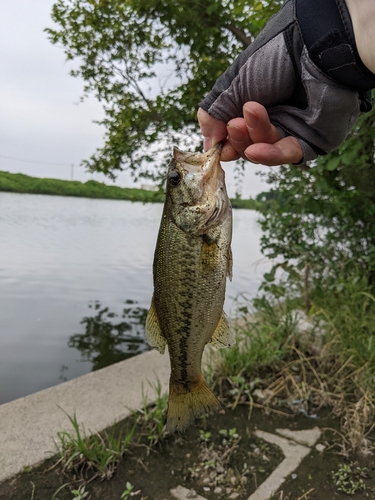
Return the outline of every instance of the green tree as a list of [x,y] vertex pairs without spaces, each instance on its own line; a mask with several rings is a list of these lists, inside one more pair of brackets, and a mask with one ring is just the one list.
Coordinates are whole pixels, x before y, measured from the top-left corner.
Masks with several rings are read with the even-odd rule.
[[349,276],[353,271],[353,262],[357,273],[367,275],[371,284],[375,286],[375,164],[374,160],[375,148],[375,110],[361,116],[351,134],[338,150],[319,159],[306,168],[284,166],[278,171],[271,172],[268,179],[284,203],[264,214],[262,222],[264,233],[262,240],[263,252],[277,261],[272,272],[266,276],[265,289],[280,294],[285,293],[285,288],[276,285],[276,270],[281,268],[288,273],[288,286],[289,290],[295,286],[300,293],[304,284],[301,278],[303,271],[309,270],[311,284],[318,284],[323,280],[338,284],[340,276]]
[[148,175],[152,163],[162,164],[166,150],[170,154],[171,144],[181,144],[181,147],[197,148],[201,147],[196,118],[198,103],[211,88],[216,79],[259,32],[271,14],[278,10],[282,0],[117,0],[59,0],[53,5],[52,18],[58,27],[46,29],[51,43],[63,45],[68,60],[76,60],[78,68],[71,71],[72,76],[81,76],[85,82],[84,95],[92,94],[103,103],[105,118],[100,122],[105,128],[105,143],[84,164],[92,171],[101,171],[110,176],[125,168],[130,168],[135,175]]

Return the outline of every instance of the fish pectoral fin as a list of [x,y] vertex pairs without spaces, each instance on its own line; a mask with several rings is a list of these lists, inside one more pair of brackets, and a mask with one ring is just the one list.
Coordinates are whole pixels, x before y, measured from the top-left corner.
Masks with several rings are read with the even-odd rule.
[[228,347],[235,344],[235,339],[233,334],[230,328],[228,321],[224,312],[223,311],[217,326],[209,342],[213,347],[217,348],[221,348]]
[[145,333],[147,341],[151,347],[156,349],[162,354],[164,354],[167,342],[162,332],[154,303],[154,299],[152,299],[151,306],[148,312],[146,320],[145,329]]
[[232,281],[233,271],[233,259],[231,247],[229,247],[227,255],[227,276],[228,276],[230,281]]

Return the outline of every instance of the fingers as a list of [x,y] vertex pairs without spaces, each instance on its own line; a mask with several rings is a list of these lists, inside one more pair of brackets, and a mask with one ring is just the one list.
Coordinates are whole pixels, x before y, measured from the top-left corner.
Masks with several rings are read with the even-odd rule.
[[202,134],[204,138],[204,151],[206,151],[212,147],[219,142],[225,140],[227,136],[227,129],[225,123],[210,116],[207,112],[200,108],[197,115]]
[[255,102],[247,102],[243,108],[243,118],[235,118],[227,124],[210,116],[205,110],[199,109],[198,118],[204,140],[204,151],[221,141],[225,141],[221,156],[221,161],[232,161],[241,157],[255,163],[259,163],[270,166],[275,166],[287,163],[297,163],[303,159],[303,152],[299,141],[294,137],[290,136],[283,138],[278,130],[270,121],[266,108]]
[[250,137],[244,118],[236,118],[227,123],[228,141],[231,146],[233,151],[240,157],[247,159],[243,152],[253,143]]
[[249,146],[244,152],[245,156],[250,162],[270,166],[277,166],[282,164],[295,163],[300,162],[303,157],[303,152],[299,142],[295,137],[289,136],[280,140],[273,144],[265,143],[259,143]]
[[254,163],[260,163],[269,166],[275,166],[287,163],[298,163],[303,157],[303,152],[299,141],[294,137],[290,136],[283,138],[277,128],[271,123],[266,109],[258,103],[254,102],[249,102],[244,105],[243,110],[244,118],[237,118],[230,121],[227,126],[228,132],[228,141],[239,156],[248,160]]
[[281,139],[282,137],[280,133],[275,126],[271,124],[266,108],[256,102],[248,102],[243,107],[244,119],[248,130],[249,136],[253,143],[266,143],[273,144]]

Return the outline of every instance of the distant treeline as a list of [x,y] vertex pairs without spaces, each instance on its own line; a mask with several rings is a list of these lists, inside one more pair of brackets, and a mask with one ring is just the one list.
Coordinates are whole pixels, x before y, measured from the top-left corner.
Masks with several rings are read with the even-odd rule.
[[[35,194],[83,197],[92,198],[111,199],[147,202],[164,202],[164,190],[152,191],[136,188],[124,188],[116,186],[111,186],[92,180],[83,183],[79,181],[71,181],[56,179],[34,177],[22,174],[17,174],[0,171],[0,191]],[[276,193],[271,192],[261,193],[254,198],[242,199],[238,197],[230,200],[234,209],[250,209],[262,211],[269,209],[272,203],[280,204]]]

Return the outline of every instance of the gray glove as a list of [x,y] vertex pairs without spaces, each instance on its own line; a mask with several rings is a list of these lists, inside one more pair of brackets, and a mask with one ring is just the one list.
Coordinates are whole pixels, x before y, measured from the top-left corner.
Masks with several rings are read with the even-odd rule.
[[209,95],[200,103],[200,107],[214,117],[226,123],[233,118],[243,116],[242,111],[243,104],[249,101],[255,101],[266,107],[271,121],[284,137],[291,135],[299,139],[304,155],[302,163],[334,150],[343,142],[362,111],[369,111],[371,107],[371,96],[370,89],[375,87],[375,76],[362,63],[357,52],[351,20],[344,0],[287,0],[281,10],[273,17],[255,40],[235,61],[217,81]]

